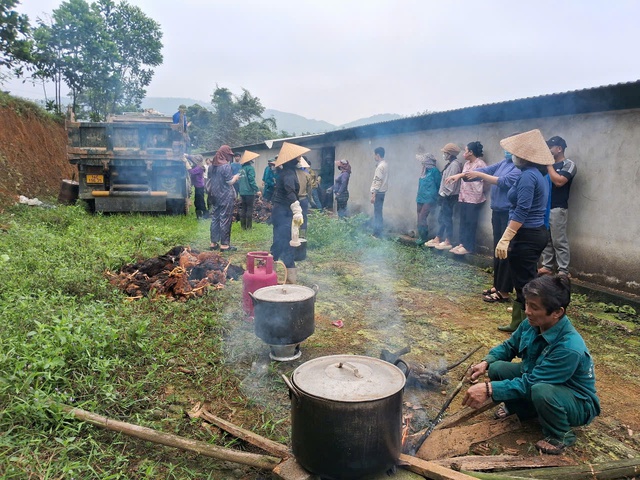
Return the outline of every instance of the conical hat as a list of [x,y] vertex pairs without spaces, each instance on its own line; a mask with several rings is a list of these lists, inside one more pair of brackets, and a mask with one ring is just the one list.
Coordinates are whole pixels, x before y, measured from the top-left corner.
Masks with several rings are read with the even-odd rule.
[[503,139],[499,142],[503,149],[520,158],[539,165],[551,165],[555,163],[554,159],[540,130],[536,129]]
[[301,168],[310,168],[310,166],[303,156],[301,157],[298,163],[298,167]]
[[305,147],[300,146],[287,142],[283,142],[281,149],[277,157],[275,164],[276,167],[288,162],[310,151],[310,149]]
[[246,150],[245,150],[239,162],[242,165],[260,156],[259,154]]

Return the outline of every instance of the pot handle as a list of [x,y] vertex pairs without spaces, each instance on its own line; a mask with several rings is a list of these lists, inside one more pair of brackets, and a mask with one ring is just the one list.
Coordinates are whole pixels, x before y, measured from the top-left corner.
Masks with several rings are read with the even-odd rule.
[[348,362],[340,362],[337,366],[337,368],[349,367],[356,378],[361,378],[364,376],[359,372],[358,368],[354,365]]
[[298,400],[300,399],[300,395],[297,390],[287,376],[283,374],[281,374],[281,376],[287,386],[288,387],[290,396],[291,396],[291,394],[295,395]]
[[[405,378],[409,378],[408,377],[410,373],[410,366],[403,360],[399,358],[393,363],[404,373]],[[401,368],[399,364],[403,364],[403,368]]]
[[311,289],[312,287],[313,291],[314,289],[316,296],[319,291],[319,286],[317,284],[313,284],[312,286],[311,284]]

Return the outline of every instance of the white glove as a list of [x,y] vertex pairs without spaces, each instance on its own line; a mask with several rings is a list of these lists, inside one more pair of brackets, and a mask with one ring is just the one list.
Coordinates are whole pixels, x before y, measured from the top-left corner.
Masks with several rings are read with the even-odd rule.
[[508,254],[508,249],[510,242],[515,236],[518,232],[507,226],[501,238],[497,244],[495,251],[495,256],[500,259],[506,259]]
[[302,209],[300,205],[299,201],[294,201],[296,202],[292,203],[290,207],[293,213],[293,216],[292,223],[298,227],[303,224],[303,220]]

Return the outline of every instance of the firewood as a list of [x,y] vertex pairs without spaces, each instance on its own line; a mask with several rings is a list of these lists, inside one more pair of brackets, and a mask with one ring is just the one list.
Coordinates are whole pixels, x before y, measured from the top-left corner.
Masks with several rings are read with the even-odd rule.
[[476,478],[490,480],[504,480],[512,478],[521,478],[576,480],[599,480],[625,478],[632,478],[640,475],[640,458],[633,458],[624,460],[593,464],[587,463],[582,465],[552,468],[544,468],[532,470],[513,470],[506,472],[494,473],[465,472]]
[[512,415],[503,420],[493,420],[481,422],[473,425],[436,430],[426,439],[418,451],[416,456],[425,460],[430,460],[466,454],[472,444],[486,440],[507,432],[514,431],[520,428],[520,423],[516,415]]
[[476,409],[470,407],[466,407],[451,415],[445,418],[436,426],[434,430],[449,428],[456,426],[496,406],[496,403],[489,399]]
[[433,462],[423,460],[409,455],[401,454],[400,457],[400,466],[423,476],[428,479],[437,480],[472,480],[474,477],[453,470],[437,464]]
[[122,433],[140,439],[197,453],[205,456],[271,471],[282,459],[264,455],[259,455],[211,445],[207,443],[178,436],[174,434],[164,433],[150,428],[115,420],[80,409],[65,405],[59,405],[63,410],[78,419],[106,429]]
[[456,457],[437,460],[431,462],[459,471],[500,471],[517,469],[567,466],[577,465],[576,461],[565,456],[535,456],[531,457],[508,455],[493,455],[489,456],[479,455]]
[[215,425],[233,435],[278,457],[285,459],[291,456],[292,454],[287,446],[264,437],[235,425],[234,424],[212,414],[205,409],[201,409],[199,416],[205,420]]

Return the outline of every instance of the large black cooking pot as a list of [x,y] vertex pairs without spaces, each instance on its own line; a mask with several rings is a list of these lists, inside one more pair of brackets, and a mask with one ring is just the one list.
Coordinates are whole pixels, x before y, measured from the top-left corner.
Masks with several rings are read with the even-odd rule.
[[402,412],[402,396],[405,383],[405,374],[396,366],[376,358],[352,355],[334,355],[317,358],[301,365],[294,371],[290,380],[284,377],[289,388],[292,405],[291,420],[293,453],[300,464],[310,472],[332,480],[353,480],[387,471],[396,464],[401,452]]
[[310,336],[315,331],[315,323],[314,316],[317,287],[311,288],[300,285],[275,285],[258,289],[253,294],[249,293],[253,301],[254,307],[254,328],[257,336],[270,345],[290,345],[300,343]]

